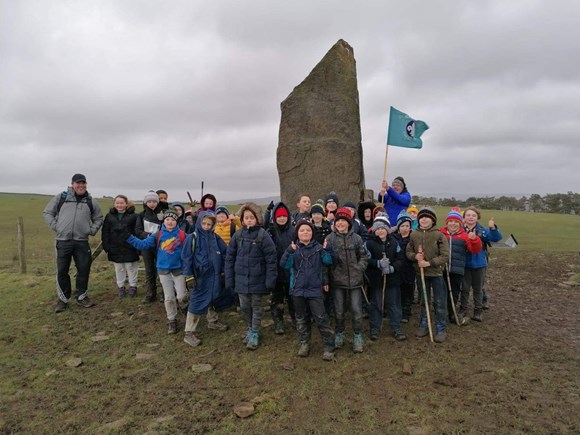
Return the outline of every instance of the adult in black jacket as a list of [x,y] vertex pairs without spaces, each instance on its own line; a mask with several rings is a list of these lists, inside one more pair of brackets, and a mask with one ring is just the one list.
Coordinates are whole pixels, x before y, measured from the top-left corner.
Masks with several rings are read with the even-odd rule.
[[273,217],[272,221],[268,226],[267,231],[276,246],[278,268],[276,285],[272,293],[270,304],[270,310],[274,324],[275,334],[284,334],[285,328],[283,319],[285,302],[287,302],[288,307],[288,311],[292,319],[293,326],[296,324],[295,316],[295,312],[293,300],[289,293],[290,273],[279,263],[282,257],[290,245],[295,239],[295,228],[290,219],[290,212],[287,206],[282,202],[278,202],[271,211]]
[[[163,222],[163,210],[167,208],[166,203],[160,203],[158,195],[154,191],[150,191],[144,196],[143,205],[143,210],[139,215],[136,223],[135,234],[138,238],[143,239],[147,238],[150,234],[156,234],[160,229]],[[146,295],[143,302],[148,303],[155,302],[157,295],[156,249],[142,250],[141,253],[145,269],[146,280],[145,284],[146,288]]]
[[393,336],[399,341],[407,339],[401,328],[401,320],[402,314],[399,272],[403,263],[405,254],[400,248],[394,236],[388,233],[390,226],[386,214],[379,214],[372,225],[372,234],[366,242],[366,247],[369,254],[369,259],[366,273],[369,281],[369,288],[370,310],[369,315],[371,340],[377,340],[381,330],[383,315],[384,301],[386,301]]
[[128,276],[129,284],[129,296],[135,297],[137,293],[137,280],[139,251],[126,242],[128,232],[134,235],[137,219],[134,206],[130,204],[126,196],[122,195],[118,195],[114,201],[114,207],[109,212],[105,218],[101,233],[103,249],[107,254],[109,261],[113,262],[115,266],[116,280],[118,288],[119,297],[124,297],[126,293],[125,285],[125,281]]

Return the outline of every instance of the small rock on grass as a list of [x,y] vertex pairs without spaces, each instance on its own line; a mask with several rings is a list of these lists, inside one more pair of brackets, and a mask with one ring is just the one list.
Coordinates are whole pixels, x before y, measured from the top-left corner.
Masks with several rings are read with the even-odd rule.
[[118,317],[123,315],[123,312],[113,312],[109,315],[111,315],[111,317]]
[[151,348],[157,348],[161,345],[158,343],[150,343],[146,345],[146,347]]
[[105,335],[97,335],[93,337],[92,336],[92,341],[96,342],[109,340],[110,337]]
[[253,404],[248,402],[243,402],[234,407],[234,412],[238,417],[242,418],[246,418],[250,416],[255,413],[255,408]]
[[121,419],[108,423],[102,426],[101,429],[103,431],[119,430],[120,429],[127,424],[128,420],[125,418],[121,418]]
[[410,363],[411,362],[405,361],[403,363],[403,374],[408,375],[412,375],[413,371],[412,372],[412,367]]
[[46,378],[47,377],[51,376],[57,373],[57,370],[56,369],[52,369],[48,371],[45,374]]
[[262,327],[265,328],[272,326],[274,323],[274,321],[272,320],[262,320]]
[[295,367],[294,363],[290,360],[287,361],[281,364],[281,367],[286,370],[290,371],[295,369]]
[[213,366],[209,364],[200,363],[198,364],[193,364],[191,368],[192,370],[193,371],[199,373],[207,372],[213,370]]
[[66,361],[66,365],[70,367],[79,367],[83,363],[82,359],[78,358],[73,358]]
[[154,355],[155,354],[143,353],[137,353],[136,355],[136,359],[141,360],[146,360],[151,359]]

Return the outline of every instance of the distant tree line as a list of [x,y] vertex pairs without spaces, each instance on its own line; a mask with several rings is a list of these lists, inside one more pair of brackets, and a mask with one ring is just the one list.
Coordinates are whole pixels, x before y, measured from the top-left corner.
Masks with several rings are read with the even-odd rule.
[[533,194],[528,197],[524,196],[519,198],[505,196],[493,197],[470,197],[465,200],[459,200],[455,198],[441,198],[413,196],[413,202],[416,204],[426,204],[452,207],[457,206],[463,208],[472,205],[482,209],[493,209],[509,211],[518,211],[541,212],[567,214],[580,214],[580,194],[569,191],[568,193],[550,194],[543,196],[537,194]]

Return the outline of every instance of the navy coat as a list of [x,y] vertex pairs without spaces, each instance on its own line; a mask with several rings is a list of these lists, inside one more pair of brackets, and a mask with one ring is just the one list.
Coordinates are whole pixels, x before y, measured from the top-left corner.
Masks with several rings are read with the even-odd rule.
[[332,265],[332,257],[330,251],[323,249],[321,245],[315,241],[311,241],[307,246],[298,241],[296,252],[289,246],[282,257],[280,265],[290,272],[290,295],[297,297],[314,298],[323,296],[322,286],[324,285],[323,278],[323,265]]

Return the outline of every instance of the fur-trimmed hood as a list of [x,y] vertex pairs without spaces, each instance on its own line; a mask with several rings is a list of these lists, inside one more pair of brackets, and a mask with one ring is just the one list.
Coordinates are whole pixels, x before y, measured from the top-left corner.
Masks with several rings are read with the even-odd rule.
[[257,221],[257,226],[263,226],[263,214],[261,208],[256,204],[252,202],[248,202],[250,203],[246,203],[241,206],[238,213],[242,222],[242,226],[243,224],[243,213],[247,210],[249,210],[256,217]]

